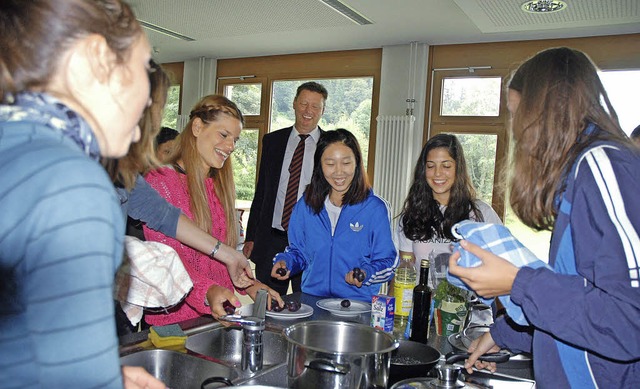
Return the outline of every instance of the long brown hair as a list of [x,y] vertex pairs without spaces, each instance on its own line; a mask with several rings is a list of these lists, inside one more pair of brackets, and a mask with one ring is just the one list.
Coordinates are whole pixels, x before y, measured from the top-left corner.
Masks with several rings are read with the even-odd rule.
[[177,139],[177,146],[170,158],[170,163],[176,164],[178,160],[182,161],[186,172],[191,210],[193,214],[195,223],[202,229],[210,233],[212,232],[211,212],[208,205],[205,187],[205,179],[211,177],[214,183],[214,189],[224,208],[227,232],[226,244],[232,247],[236,246],[238,241],[237,222],[235,207],[236,198],[231,156],[226,161],[221,169],[210,168],[207,174],[203,174],[201,158],[196,146],[196,138],[192,132],[193,121],[197,118],[208,124],[219,119],[222,114],[238,119],[244,125],[244,117],[234,102],[221,95],[209,95],[202,98],[193,108],[190,113],[190,118],[187,124]]
[[141,133],[141,137],[139,141],[131,145],[127,155],[117,160],[109,160],[103,164],[113,181],[129,190],[134,188],[136,179],[139,174],[143,175],[161,165],[155,154],[155,139],[161,128],[162,114],[166,102],[170,79],[159,64],[152,60],[150,64],[150,91],[152,102],[145,110],[139,124]]
[[[451,231],[451,227],[460,221],[468,219],[471,212],[475,215],[475,221],[484,221],[484,217],[476,205],[476,192],[468,172],[463,148],[456,136],[451,134],[438,134],[429,139],[423,148],[415,166],[413,180],[399,217],[401,217],[404,234],[412,240],[428,241],[429,239],[446,237],[451,240],[455,239]],[[450,192],[449,202],[443,216],[440,210],[440,205],[434,197],[433,192],[426,179],[427,158],[430,151],[439,148],[446,149],[449,155],[456,163],[455,180]]]
[[[610,140],[624,144],[630,141],[620,127],[617,116],[597,73],[597,68],[585,54],[577,50],[562,47],[544,50],[526,61],[514,72],[507,87],[520,93],[521,100],[511,122],[513,140],[510,203],[516,215],[528,226],[538,230],[551,230],[557,214],[555,203],[556,196],[563,191],[562,182],[577,157],[596,140]],[[591,122],[602,130],[589,135],[584,131]]]

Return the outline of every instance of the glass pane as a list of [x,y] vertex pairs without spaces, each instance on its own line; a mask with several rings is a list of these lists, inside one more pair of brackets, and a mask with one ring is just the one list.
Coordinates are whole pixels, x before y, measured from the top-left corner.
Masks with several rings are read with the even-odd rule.
[[257,154],[258,148],[258,137],[259,133],[258,129],[245,128],[242,132],[232,156],[234,177],[236,186],[236,195],[238,208],[250,207],[250,204],[253,199],[254,195],[256,179]]
[[535,254],[537,258],[548,263],[548,257],[550,245],[551,231],[537,231],[523,224],[514,213],[510,206],[508,206],[508,199],[506,199],[507,205],[505,220],[505,225],[510,231],[522,244]]
[[444,78],[443,80],[440,116],[499,116],[500,102],[501,77],[457,77],[455,78]]
[[454,134],[459,140],[463,148],[468,171],[474,186],[477,192],[477,196],[488,204],[492,205],[492,196],[494,183],[497,140],[497,135],[493,134]]
[[243,115],[260,115],[261,91],[262,84],[258,83],[259,84],[237,84],[225,86],[224,91],[225,96],[237,104]]
[[338,128],[344,128],[352,132],[358,140],[362,151],[365,169],[368,161],[371,115],[371,106],[373,87],[373,77],[367,77],[355,78],[327,79],[316,80],[274,81],[271,109],[271,120],[269,132],[293,125],[295,121],[295,115],[292,106],[297,87],[301,84],[308,81],[315,81],[324,85],[328,92],[328,98],[323,116],[318,125],[325,130],[330,130]]
[[176,128],[177,124],[177,119],[179,110],[180,96],[180,85],[174,85],[169,87],[167,98],[163,113],[162,126],[172,128],[180,131],[183,129]]
[[638,108],[637,91],[640,90],[640,70],[632,70],[628,71],[604,71],[599,73],[608,96],[618,116],[622,128],[628,135],[633,131],[636,126],[640,125],[640,117],[638,117]]

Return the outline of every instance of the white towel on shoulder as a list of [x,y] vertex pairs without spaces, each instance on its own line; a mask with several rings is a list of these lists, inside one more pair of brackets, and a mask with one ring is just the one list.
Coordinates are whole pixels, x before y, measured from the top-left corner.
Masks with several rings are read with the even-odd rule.
[[116,274],[114,295],[116,299],[120,304],[132,325],[136,325],[141,320],[144,308],[165,308],[170,307],[180,302],[192,288],[193,284],[179,256],[173,248],[159,242],[143,241],[131,236],[125,236],[125,259]]

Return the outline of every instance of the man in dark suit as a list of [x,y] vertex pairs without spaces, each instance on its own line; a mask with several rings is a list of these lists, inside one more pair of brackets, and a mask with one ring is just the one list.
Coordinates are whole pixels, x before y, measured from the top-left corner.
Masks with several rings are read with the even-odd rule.
[[[264,135],[262,142],[262,150],[257,185],[249,216],[243,253],[256,264],[256,278],[262,281],[282,295],[287,293],[288,281],[280,281],[270,276],[275,254],[283,252],[288,244],[287,229],[292,204],[301,197],[311,178],[314,163],[313,158],[318,140],[322,131],[317,125],[323,113],[328,93],[324,86],[315,82],[305,82],[298,87],[293,103],[295,114],[295,125]],[[301,273],[291,278],[293,292],[300,291]]]

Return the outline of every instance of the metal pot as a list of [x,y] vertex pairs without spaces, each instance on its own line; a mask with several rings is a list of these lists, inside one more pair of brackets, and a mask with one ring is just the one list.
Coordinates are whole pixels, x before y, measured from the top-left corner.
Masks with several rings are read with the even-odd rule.
[[284,329],[284,335],[288,341],[287,352],[287,368],[288,384],[290,388],[386,388],[389,374],[391,354],[399,345],[392,336],[380,330],[362,324],[330,321],[312,321],[295,324]]

